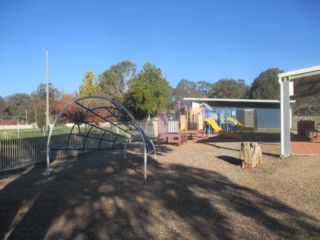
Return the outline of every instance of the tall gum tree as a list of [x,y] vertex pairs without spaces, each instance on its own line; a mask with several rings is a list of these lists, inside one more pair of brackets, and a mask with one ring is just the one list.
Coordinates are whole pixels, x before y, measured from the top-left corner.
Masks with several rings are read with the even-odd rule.
[[250,86],[246,85],[244,80],[240,79],[236,80],[237,79],[224,78],[222,79],[221,79],[217,82],[213,84],[213,86],[212,90],[209,94],[209,97],[220,98],[240,99],[247,98],[249,90],[250,90]]
[[123,103],[124,99],[124,95],[125,95],[128,88],[128,81],[135,76],[136,70],[136,65],[130,61],[126,60],[112,66],[99,76],[98,81],[99,90],[101,95],[105,96],[114,100],[118,102]]

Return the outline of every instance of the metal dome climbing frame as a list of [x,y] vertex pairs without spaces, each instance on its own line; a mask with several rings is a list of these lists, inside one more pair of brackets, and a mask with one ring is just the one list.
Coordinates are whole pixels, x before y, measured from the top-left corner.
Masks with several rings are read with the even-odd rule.
[[[128,110],[120,104],[108,98],[97,96],[90,96],[77,99],[65,106],[57,116],[49,132],[47,143],[47,170],[50,175],[50,156],[53,151],[78,151],[113,150],[123,148],[125,152],[123,157],[126,157],[127,144],[133,140],[141,141],[143,143],[144,165],[144,178],[147,179],[147,158],[149,153],[154,153],[154,159],[156,156],[156,151],[154,143],[146,134]],[[64,137],[53,135],[53,131],[57,123],[62,120],[66,121],[71,124],[69,133],[64,134]],[[54,141],[52,141],[56,137],[58,138]]]

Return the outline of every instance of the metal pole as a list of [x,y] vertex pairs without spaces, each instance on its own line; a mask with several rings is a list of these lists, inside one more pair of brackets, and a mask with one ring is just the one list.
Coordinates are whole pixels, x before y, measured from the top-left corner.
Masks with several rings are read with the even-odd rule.
[[37,109],[35,107],[35,116],[36,128],[38,128],[37,119]]
[[46,130],[49,131],[49,76],[48,59],[48,50],[42,50],[45,52],[46,58]]

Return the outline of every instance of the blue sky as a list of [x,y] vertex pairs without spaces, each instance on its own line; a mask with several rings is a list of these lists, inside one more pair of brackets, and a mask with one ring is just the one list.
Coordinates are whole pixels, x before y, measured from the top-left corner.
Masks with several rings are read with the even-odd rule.
[[204,80],[210,82],[215,82],[222,78],[244,79],[248,85],[262,72],[269,68],[276,67],[286,71],[320,65],[320,0],[314,0],[153,0],[92,0],[88,1],[40,0],[0,0],[0,70],[0,96],[4,97],[14,93],[29,93],[35,91],[38,85],[46,82],[45,56],[42,50],[47,49],[49,53],[49,80],[56,87],[68,94],[78,90],[82,78],[87,71],[92,70],[97,76],[113,65],[125,60],[133,61],[140,70],[147,61],[162,69],[162,74],[174,88],[181,79],[193,81]]

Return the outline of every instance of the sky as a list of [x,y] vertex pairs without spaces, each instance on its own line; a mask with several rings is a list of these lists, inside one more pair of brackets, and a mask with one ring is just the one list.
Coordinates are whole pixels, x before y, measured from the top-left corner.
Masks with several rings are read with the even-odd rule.
[[150,62],[162,70],[162,74],[172,87],[176,87],[180,80],[185,79],[196,82],[202,80],[213,83],[223,78],[244,79],[247,85],[251,85],[255,78],[262,72],[270,68],[278,68],[285,71],[320,65],[320,0],[142,0],[50,0],[0,0],[0,96],[4,97],[17,93],[31,93],[37,89],[38,85],[46,83],[46,60],[43,49],[48,50],[49,82],[66,93],[73,93],[78,90],[85,72],[92,71],[97,76],[121,61],[128,60],[137,65],[137,71],[140,71],[145,63]]

